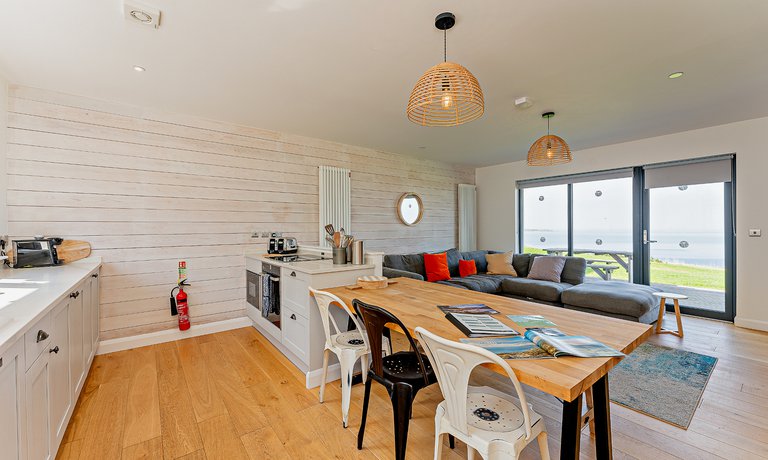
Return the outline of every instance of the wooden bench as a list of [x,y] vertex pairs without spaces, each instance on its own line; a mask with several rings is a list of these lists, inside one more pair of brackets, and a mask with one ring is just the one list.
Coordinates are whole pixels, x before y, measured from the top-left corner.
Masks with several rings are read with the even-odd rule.
[[592,269],[594,271],[604,280],[611,280],[613,271],[620,269],[621,267],[617,265],[613,265],[612,266],[613,262],[605,261],[593,261],[587,260],[587,267]]

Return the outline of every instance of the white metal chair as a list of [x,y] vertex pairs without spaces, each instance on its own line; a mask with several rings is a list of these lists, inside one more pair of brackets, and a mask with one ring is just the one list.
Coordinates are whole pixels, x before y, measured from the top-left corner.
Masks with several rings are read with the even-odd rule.
[[[365,332],[357,318],[347,307],[343,301],[331,293],[316,290],[310,287],[309,289],[316,301],[322,321],[326,340],[323,358],[323,370],[319,396],[319,401],[323,403],[325,385],[327,377],[329,353],[333,352],[339,360],[341,373],[343,426],[347,428],[349,408],[351,397],[351,390],[354,366],[358,359],[361,359],[362,377],[364,383],[366,381],[368,368],[370,349]],[[340,330],[330,310],[331,305],[335,305],[347,315],[354,323],[357,329],[345,333]]]
[[[476,451],[484,459],[516,459],[524,448],[536,438],[538,442],[542,459],[550,459],[547,443],[547,434],[544,420],[527,403],[521,386],[509,365],[497,355],[487,350],[473,345],[450,341],[417,326],[415,331],[418,339],[426,352],[435,371],[444,400],[437,407],[435,421],[435,460],[439,459],[442,452],[442,437],[449,433],[467,444],[468,459],[472,460]],[[519,403],[513,396],[489,387],[476,387],[468,385],[473,368],[485,363],[493,363],[506,371],[517,393]]]

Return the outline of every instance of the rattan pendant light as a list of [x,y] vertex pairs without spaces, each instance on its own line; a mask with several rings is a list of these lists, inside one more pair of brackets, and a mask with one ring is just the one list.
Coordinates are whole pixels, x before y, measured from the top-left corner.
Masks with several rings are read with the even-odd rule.
[[555,112],[547,112],[541,115],[547,120],[547,135],[543,136],[534,142],[529,150],[527,160],[529,166],[550,166],[572,162],[572,155],[568,144],[560,137],[555,135],[551,135],[549,131],[549,120],[555,116]]
[[435,18],[435,26],[444,32],[444,62],[432,67],[419,79],[410,96],[407,108],[408,119],[417,124],[424,126],[456,126],[479,118],[484,113],[484,98],[479,83],[472,73],[464,67],[456,63],[447,61],[447,32],[455,23],[455,16],[451,13],[442,13]]

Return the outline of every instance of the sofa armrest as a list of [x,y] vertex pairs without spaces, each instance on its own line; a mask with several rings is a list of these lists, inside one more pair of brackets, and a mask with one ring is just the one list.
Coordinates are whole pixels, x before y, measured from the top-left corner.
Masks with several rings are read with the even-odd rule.
[[388,278],[392,278],[403,277],[410,278],[422,281],[425,280],[423,276],[417,273],[385,267],[383,267],[382,272],[383,276]]

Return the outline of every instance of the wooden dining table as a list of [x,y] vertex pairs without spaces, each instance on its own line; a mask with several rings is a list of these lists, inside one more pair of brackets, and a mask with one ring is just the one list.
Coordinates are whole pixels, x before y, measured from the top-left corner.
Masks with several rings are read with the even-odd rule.
[[[399,318],[411,334],[419,326],[450,340],[465,338],[464,334],[448,320],[437,306],[476,303],[485,304],[501,313],[493,316],[523,334],[524,329],[508,319],[506,315],[543,315],[565,334],[588,336],[626,354],[630,353],[652,334],[652,326],[491,294],[482,293],[445,285],[406,278],[395,278],[394,283],[383,289],[355,289],[343,286],[326,290],[342,299],[350,309],[355,299],[384,308]],[[598,459],[612,459],[608,372],[621,361],[622,357],[596,358],[561,357],[556,359],[506,360],[520,382],[549,394],[562,401],[561,459],[579,459],[582,422],[582,394],[592,387],[596,453]],[[488,364],[489,369],[505,374],[500,367]],[[391,325],[392,329],[398,331],[398,326]]]

